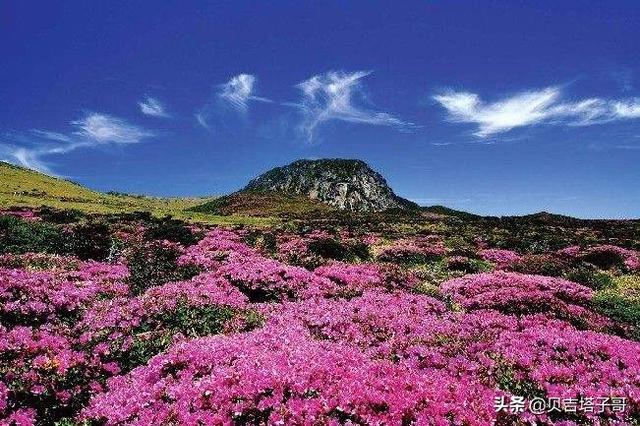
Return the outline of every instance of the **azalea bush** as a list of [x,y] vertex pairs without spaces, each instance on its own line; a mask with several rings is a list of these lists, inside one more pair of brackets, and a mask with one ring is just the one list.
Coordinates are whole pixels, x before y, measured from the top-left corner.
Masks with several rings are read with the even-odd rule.
[[566,320],[576,325],[598,329],[602,329],[611,325],[607,319],[596,314],[589,309],[594,293],[590,288],[568,281],[559,278],[503,272],[470,275],[445,282],[441,287],[443,293],[451,297],[454,302],[467,310],[496,310],[503,313],[522,315],[527,314],[544,313],[560,319]]
[[479,256],[484,260],[494,264],[496,268],[501,269],[509,268],[511,266],[517,263],[521,262],[522,256],[514,251],[502,249],[483,249],[479,251]]
[[640,271],[640,253],[636,251],[610,244],[588,246],[584,249],[578,246],[570,246],[558,251],[559,255],[572,260],[585,262],[602,269],[615,269],[627,272],[635,272]]
[[342,296],[347,297],[360,295],[367,290],[376,289],[381,289],[390,291],[402,289],[409,290],[417,284],[417,278],[410,273],[392,265],[364,264],[347,264],[339,262],[335,262],[318,268],[313,272],[318,276],[327,278],[332,282],[332,286],[323,286],[325,296]]
[[422,263],[440,259],[448,252],[443,242],[438,237],[431,237],[420,237],[410,240],[400,240],[395,242],[389,246],[384,248],[378,255],[378,260],[387,262],[402,263]]
[[[266,230],[196,226],[143,214],[102,218],[75,216],[53,223],[36,214],[21,213],[10,218],[12,228],[0,255],[0,425],[98,424],[111,425],[211,424],[506,425],[634,424],[640,416],[640,279],[635,248],[597,230],[556,241],[547,229],[540,245],[534,245],[534,234],[519,247],[507,244],[512,238],[492,220],[472,226],[456,220],[450,229],[440,221],[395,228],[392,223],[318,225],[299,223]],[[627,398],[625,411],[532,413],[495,409],[495,398]],[[51,230],[61,236],[64,246],[49,247],[41,237]],[[98,233],[84,244],[73,243],[94,228]]]
[[323,230],[316,230],[302,235],[288,234],[279,235],[276,239],[276,257],[280,260],[290,264],[301,266],[311,269],[332,261],[342,261],[353,262],[370,260],[371,256],[370,246],[366,238],[357,238],[346,233],[339,238]]
[[[214,424],[218,423],[255,424],[355,423],[366,424],[409,424],[437,420],[479,425],[489,423],[493,416],[491,403],[494,392],[481,386],[473,387],[444,374],[420,375],[408,368],[386,361],[372,361],[353,347],[310,340],[305,334],[294,329],[286,331],[267,329],[261,332],[224,338],[207,338],[177,345],[166,354],[152,359],[147,366],[134,370],[131,375],[110,379],[108,392],[94,399],[83,413],[84,418],[103,421],[107,424],[163,424],[169,422]],[[451,401],[467,401],[474,406],[473,412]],[[154,389],[150,392],[139,392],[138,389]]]
[[75,319],[89,306],[100,298],[127,294],[130,289],[122,282],[128,275],[128,269],[123,265],[109,265],[91,261],[77,263],[77,269],[57,269],[50,271],[31,271],[24,269],[14,269],[0,268],[0,317],[3,325],[29,325],[50,322],[69,322]]

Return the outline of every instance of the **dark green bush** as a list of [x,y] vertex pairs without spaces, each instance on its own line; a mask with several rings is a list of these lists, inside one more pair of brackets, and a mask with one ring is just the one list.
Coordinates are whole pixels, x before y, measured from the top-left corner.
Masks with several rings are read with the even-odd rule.
[[94,220],[81,223],[73,227],[70,231],[69,237],[70,241],[72,254],[83,260],[91,259],[98,261],[104,261],[109,257],[113,243],[109,226],[106,222],[99,220]]
[[612,278],[609,274],[605,273],[590,265],[581,265],[567,271],[563,276],[567,280],[579,283],[589,287],[595,290],[600,290],[613,286],[613,282]]
[[448,270],[466,273],[476,273],[491,270],[491,265],[487,262],[481,260],[475,259],[471,259],[467,257],[461,256],[454,256],[446,259],[446,265]]
[[[213,305],[197,306],[189,306],[180,303],[174,310],[159,313],[136,329],[133,333],[134,339],[131,347],[125,352],[119,354],[118,359],[124,370],[128,371],[147,362],[150,358],[166,350],[172,343],[177,333],[189,338],[193,338],[223,333],[228,322],[239,316],[244,327],[241,331],[249,331],[261,325],[263,321],[262,317],[254,311],[240,311],[230,307]],[[154,324],[152,329],[148,324]]]
[[86,218],[86,214],[78,210],[70,209],[72,210],[60,210],[45,206],[43,206],[38,210],[37,215],[44,221],[57,224],[67,224],[77,222],[85,218]]
[[174,219],[170,217],[165,217],[165,218],[153,220],[145,232],[145,238],[149,240],[166,240],[182,244],[182,245],[187,246],[194,244],[198,241],[198,237],[193,232],[183,221]]
[[596,266],[602,269],[607,270],[614,268],[620,268],[624,267],[624,263],[625,259],[618,253],[614,251],[606,250],[600,250],[596,251],[593,251],[583,256],[582,260],[586,262]]
[[71,248],[68,235],[63,232],[61,227],[51,224],[43,222],[33,222],[27,221],[11,216],[0,216],[0,253],[4,253],[21,254],[29,252],[37,252],[53,254],[68,254]]
[[351,261],[366,261],[371,259],[372,255],[369,245],[365,243],[361,242],[355,242],[347,245],[347,247],[350,254]]
[[128,281],[130,288],[134,294],[140,294],[150,287],[160,285],[167,282],[187,280],[193,277],[199,273],[199,269],[194,266],[177,266],[177,260],[180,254],[179,250],[175,247],[156,242],[152,242],[147,244],[130,248],[126,256],[126,260],[130,274]]
[[628,334],[635,339],[640,340],[640,301],[636,300],[631,300],[625,297],[610,291],[597,294],[593,299],[594,309],[615,321],[627,324],[629,328]]
[[308,248],[311,253],[318,255],[326,259],[339,260],[346,260],[348,256],[348,251],[346,247],[338,241],[333,239],[321,239],[317,240],[314,240],[308,243]]
[[511,265],[510,269],[516,272],[528,274],[542,275],[556,277],[562,276],[567,271],[569,267],[568,263],[551,255],[545,254],[533,255],[526,255],[512,265]]

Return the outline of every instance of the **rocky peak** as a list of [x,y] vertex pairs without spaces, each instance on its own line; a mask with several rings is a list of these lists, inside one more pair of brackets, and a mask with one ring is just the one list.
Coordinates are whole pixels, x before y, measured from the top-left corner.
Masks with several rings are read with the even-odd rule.
[[273,191],[306,196],[311,199],[318,200],[340,209],[363,212],[379,211],[396,208],[414,208],[415,204],[396,195],[388,185],[385,179],[361,160],[343,159],[322,159],[320,160],[298,160],[288,165],[274,168],[250,181],[243,191]]

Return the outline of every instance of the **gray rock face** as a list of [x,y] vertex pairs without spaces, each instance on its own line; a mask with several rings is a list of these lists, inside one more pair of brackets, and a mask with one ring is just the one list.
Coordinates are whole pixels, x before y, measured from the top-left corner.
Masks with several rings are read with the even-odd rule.
[[373,212],[396,208],[402,209],[415,208],[415,204],[394,194],[384,178],[361,160],[333,159],[324,159],[320,160],[298,160],[286,166],[275,168],[250,181],[244,191],[275,191],[306,196],[323,202],[340,209],[362,212]]

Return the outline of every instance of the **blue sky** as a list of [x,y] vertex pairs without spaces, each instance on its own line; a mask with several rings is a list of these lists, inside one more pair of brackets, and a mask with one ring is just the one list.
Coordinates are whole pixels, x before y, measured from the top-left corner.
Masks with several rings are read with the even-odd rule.
[[543,210],[583,217],[640,217],[640,3],[636,1],[577,2],[378,2],[374,1],[278,2],[114,1],[108,2],[12,0],[0,4],[0,158],[68,178],[96,189],[169,196],[220,194],[241,188],[251,176],[299,158],[345,157],[363,159],[385,175],[398,194],[426,205],[439,204],[482,214],[524,214]]

